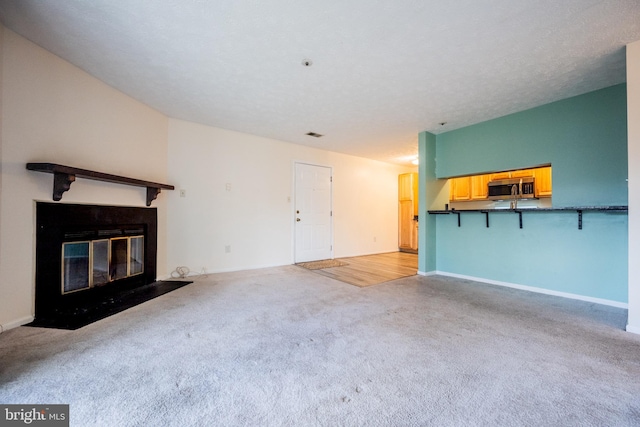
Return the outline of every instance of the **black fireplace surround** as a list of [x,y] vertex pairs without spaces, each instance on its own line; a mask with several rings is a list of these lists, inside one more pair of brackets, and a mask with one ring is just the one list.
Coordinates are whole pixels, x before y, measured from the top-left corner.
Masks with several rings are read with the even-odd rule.
[[[157,240],[157,209],[151,208],[67,204],[36,202],[36,282],[35,313],[34,326],[47,326],[74,329],[123,310],[150,298],[142,298],[140,290],[145,289],[143,293],[157,293],[162,286],[156,286],[150,290],[146,288],[160,282],[155,282],[156,274]],[[63,243],[88,241],[106,237],[134,235],[144,235],[142,273],[73,292],[64,292],[62,284],[63,270]]]

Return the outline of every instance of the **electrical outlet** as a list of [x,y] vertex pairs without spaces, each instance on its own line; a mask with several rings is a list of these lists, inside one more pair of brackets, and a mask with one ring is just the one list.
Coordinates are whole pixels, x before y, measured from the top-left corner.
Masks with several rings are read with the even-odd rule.
[[186,197],[186,190],[182,189],[181,189],[179,194],[181,198],[182,196],[183,198]]
[[231,247],[230,245],[226,245],[225,248],[225,253],[231,253]]
[[231,183],[226,183],[225,187],[226,191],[231,191],[232,187]]

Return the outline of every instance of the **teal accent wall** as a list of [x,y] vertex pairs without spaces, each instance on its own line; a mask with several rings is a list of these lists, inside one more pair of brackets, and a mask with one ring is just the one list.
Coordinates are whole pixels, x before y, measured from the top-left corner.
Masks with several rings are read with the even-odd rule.
[[518,215],[511,212],[490,214],[490,228],[486,227],[484,214],[465,214],[461,216],[461,227],[457,227],[457,215],[436,215],[437,227],[437,270],[452,273],[598,298],[620,302],[627,302],[627,215],[618,213],[612,214],[587,212],[583,213],[583,230],[578,230],[578,218],[576,212],[550,213],[523,213],[523,229],[519,228]]
[[436,174],[439,178],[488,172],[516,169],[551,163],[553,168],[553,207],[561,207],[583,205],[627,205],[627,133],[626,110],[626,85],[622,84],[593,92],[438,135],[436,147],[437,155]]
[[[627,205],[627,152],[626,85],[622,84],[442,134],[436,136],[434,174],[437,178],[529,167],[542,164],[552,164],[553,207],[619,205]],[[435,241],[433,253],[426,254],[420,251],[420,258],[431,259],[435,254],[435,266],[433,270],[534,287],[620,302],[628,302],[628,221],[625,213],[584,212],[583,229],[578,231],[578,217],[576,212],[540,212],[523,214],[523,229],[519,228],[518,215],[511,211],[490,215],[490,228],[486,227],[484,214],[462,214],[462,227],[457,227],[457,215],[423,215],[435,219]],[[429,172],[429,158],[434,152],[421,147],[421,163],[425,161],[425,173]]]

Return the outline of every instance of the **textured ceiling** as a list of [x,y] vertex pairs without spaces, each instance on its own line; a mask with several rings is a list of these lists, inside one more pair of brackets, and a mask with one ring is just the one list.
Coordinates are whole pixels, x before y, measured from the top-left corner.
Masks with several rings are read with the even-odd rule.
[[[396,0],[390,1],[354,0],[251,0],[1,0],[0,20],[9,28],[127,94],[172,117],[251,134],[394,163],[404,163],[417,152],[417,134],[424,130],[440,133],[626,81],[624,45],[640,39],[640,0],[561,0]],[[321,139],[304,135],[311,131],[325,135]],[[313,61],[312,67],[302,66],[304,58]]]

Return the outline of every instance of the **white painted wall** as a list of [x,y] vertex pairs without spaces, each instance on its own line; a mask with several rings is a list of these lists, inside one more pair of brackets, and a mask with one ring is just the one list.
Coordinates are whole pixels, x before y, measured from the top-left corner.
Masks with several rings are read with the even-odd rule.
[[[397,251],[397,174],[416,170],[370,160],[301,146],[178,120],[169,119],[169,181],[187,193],[182,199],[178,190],[168,195],[168,261],[171,270],[185,265],[193,272],[218,272],[293,264],[293,223],[294,219],[293,180],[293,166],[296,161],[333,167],[334,257],[341,257],[393,251]],[[231,253],[225,253],[225,246],[231,246]],[[226,190],[228,183],[232,191]]]
[[[3,167],[2,158],[3,134],[3,107],[2,109],[3,101],[3,89],[4,81],[3,77],[4,39],[5,28],[0,22],[0,225],[2,222],[2,211],[1,206],[2,194],[2,171]],[[0,244],[0,267],[2,262],[2,248]],[[0,242],[4,241],[3,240],[2,230],[0,226]],[[2,290],[2,281],[0,276],[0,293]],[[0,318],[0,333],[2,330],[2,321]],[[0,311],[2,306],[0,301]]]
[[626,46],[627,70],[628,158],[629,188],[629,216],[628,220],[629,234],[628,243],[629,247],[628,258],[629,271],[628,284],[629,293],[628,302],[628,331],[640,334],[640,205],[640,40]]
[[[9,30],[0,27],[0,160],[0,331],[29,322],[33,315],[35,282],[35,201],[51,201],[53,175],[25,170],[27,162],[52,162],[147,180],[172,184],[187,190],[187,197],[179,198],[179,191],[163,191],[153,205],[159,209],[158,277],[167,277],[176,266],[186,265],[196,271],[204,267],[208,272],[225,271],[293,263],[293,163],[299,161],[333,167],[334,255],[340,257],[397,250],[397,174],[415,170],[397,166],[171,119],[114,89]],[[145,206],[146,189],[78,179],[63,196],[63,203]],[[225,253],[225,245],[231,245],[231,253]],[[226,183],[231,183],[231,191],[226,191]]]
[[[35,213],[34,200],[51,202],[53,175],[25,170],[26,162],[52,162],[153,181],[166,182],[168,119],[162,114],[119,92],[9,30],[3,29],[2,49],[1,122],[2,161],[0,201],[0,325],[6,329],[29,321],[33,314],[34,294]],[[76,203],[145,206],[146,190],[142,188],[97,182],[79,178],[64,195],[62,202]],[[166,275],[166,193],[163,192],[153,204],[158,207],[159,226],[158,275]]]

